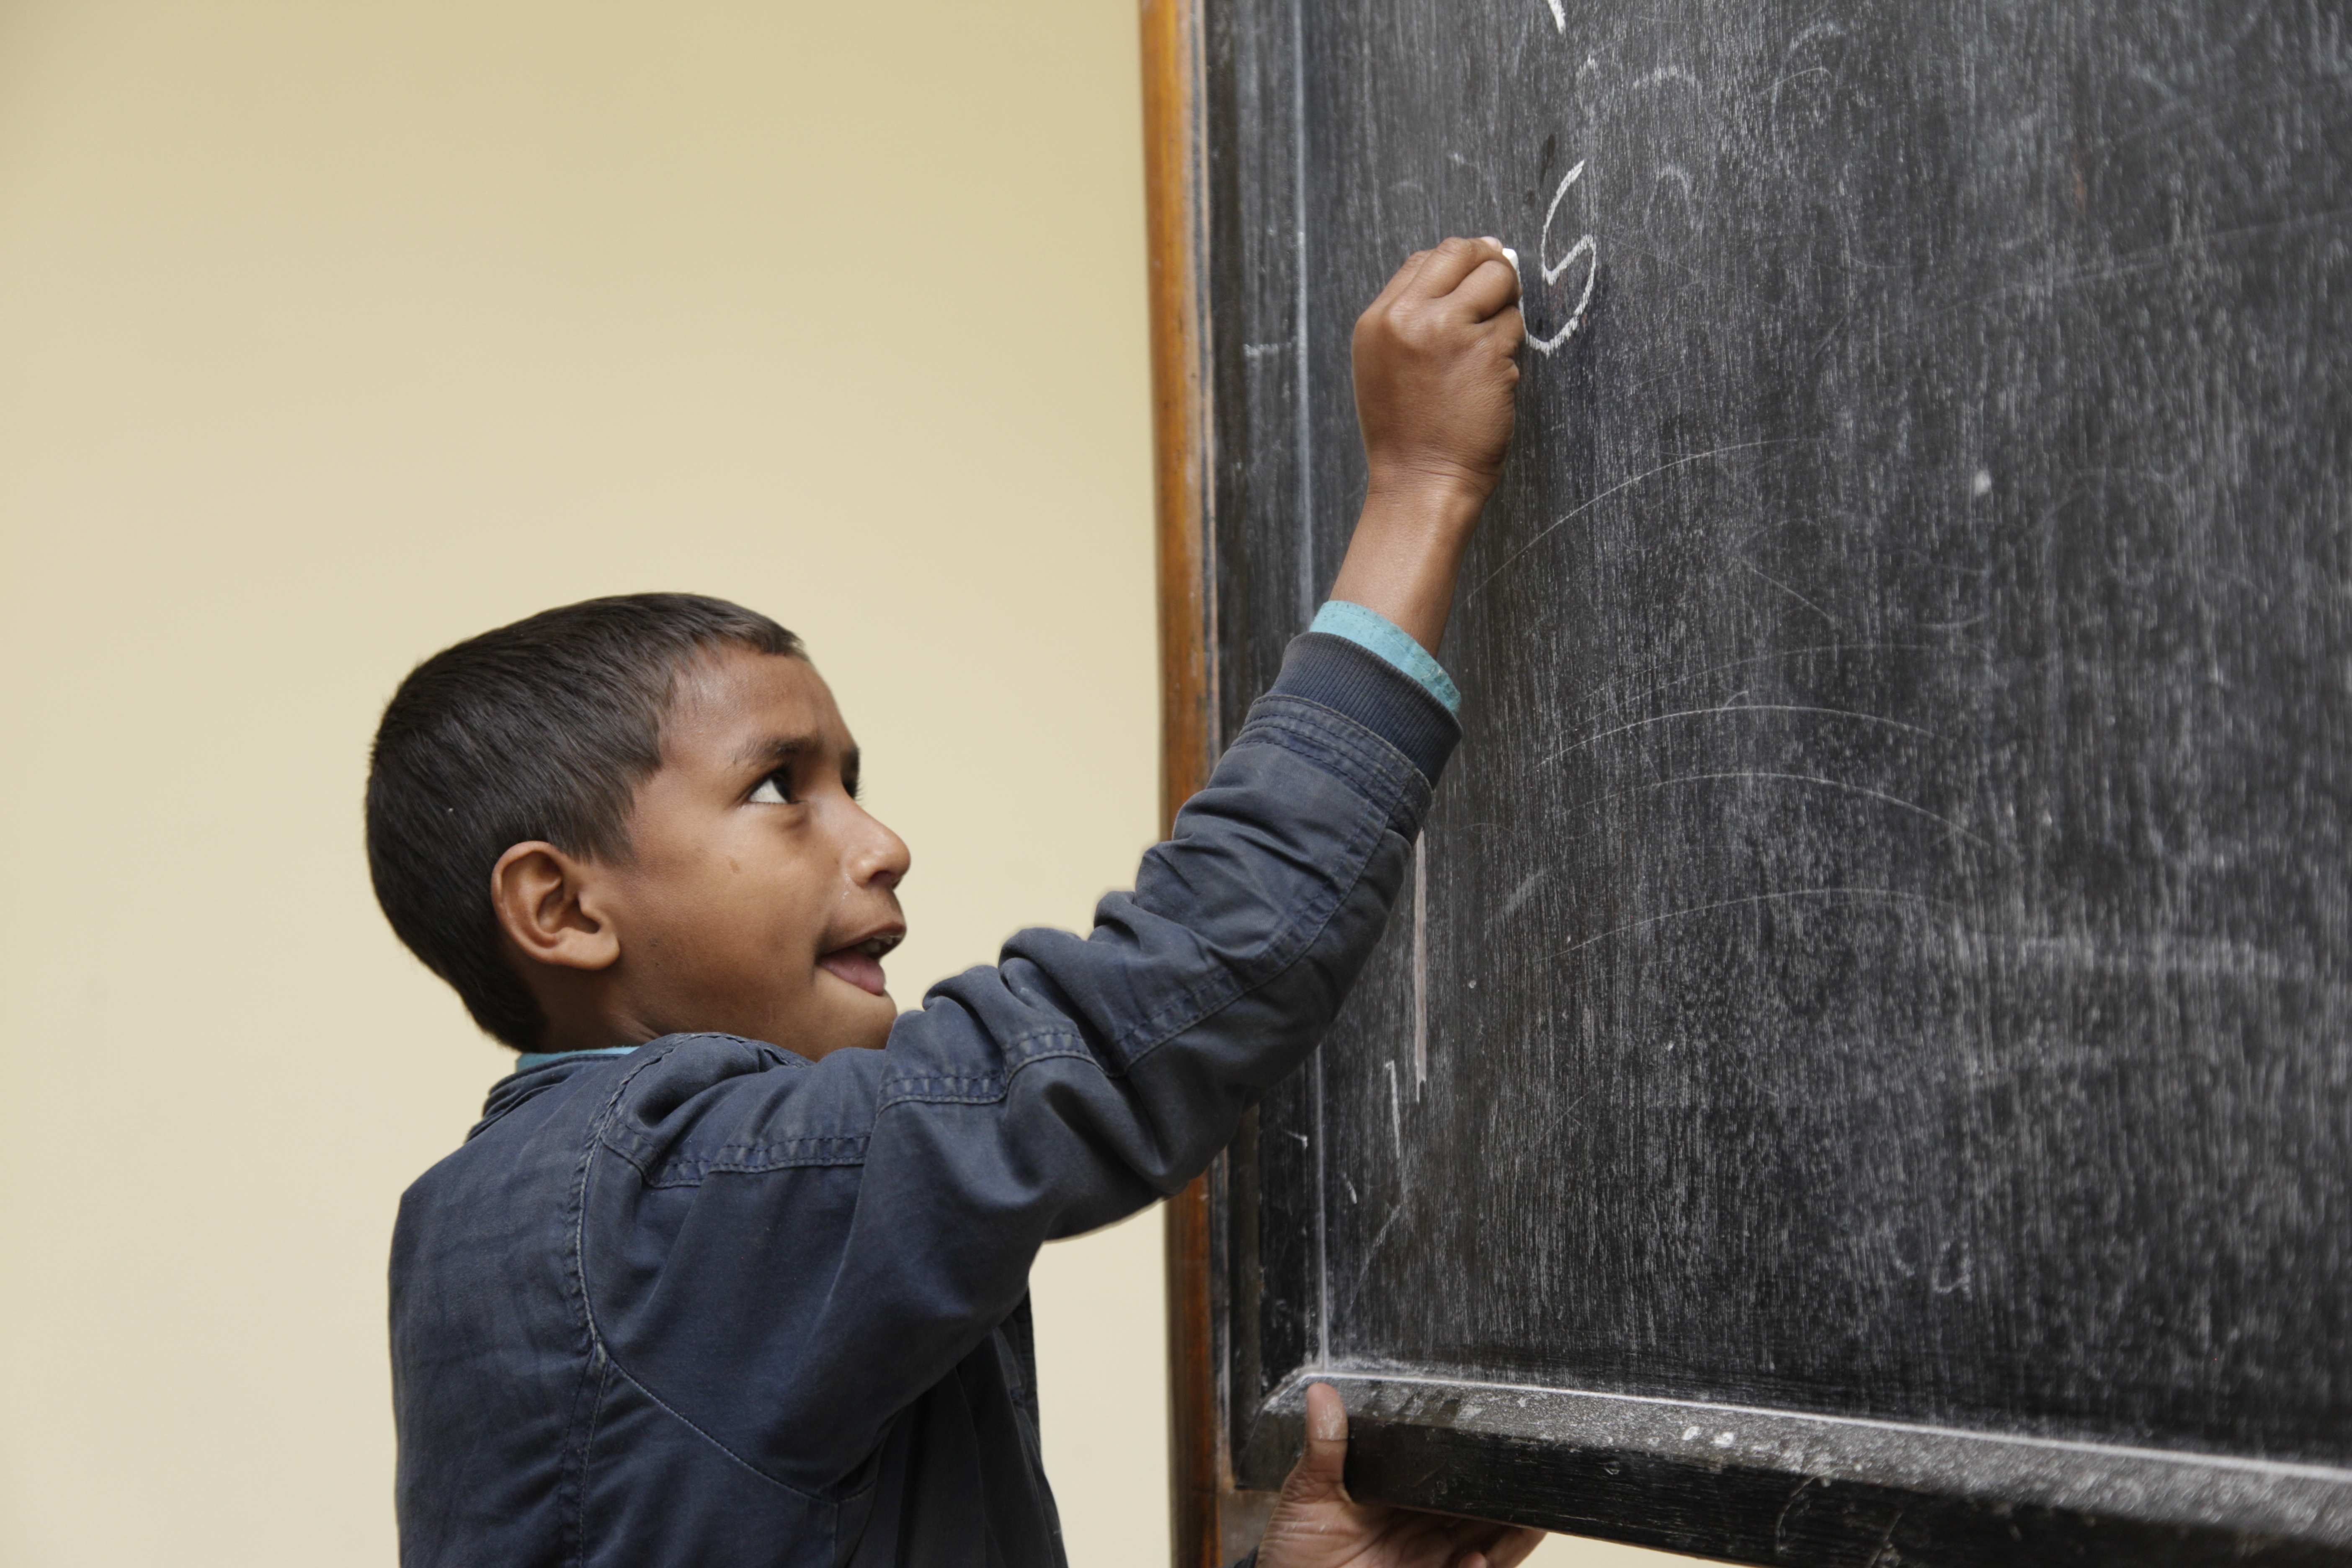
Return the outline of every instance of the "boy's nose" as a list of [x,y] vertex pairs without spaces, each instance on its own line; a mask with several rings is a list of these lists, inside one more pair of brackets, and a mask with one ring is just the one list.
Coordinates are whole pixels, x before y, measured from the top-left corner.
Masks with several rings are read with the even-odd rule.
[[884,825],[869,816],[864,821],[866,831],[852,859],[852,879],[861,886],[870,885],[886,890],[897,888],[910,868],[911,854],[904,840]]

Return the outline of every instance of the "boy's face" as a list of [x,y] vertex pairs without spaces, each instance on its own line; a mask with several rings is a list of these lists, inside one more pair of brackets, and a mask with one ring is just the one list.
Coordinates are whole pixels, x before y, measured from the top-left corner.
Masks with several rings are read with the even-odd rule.
[[897,1016],[878,962],[906,931],[895,889],[910,866],[907,845],[856,804],[858,752],[826,685],[806,660],[727,647],[684,674],[664,731],[664,765],[637,790],[630,826],[633,853],[627,864],[599,867],[620,952],[605,977],[607,1014],[625,1034],[642,1040],[672,1032],[719,1031],[770,1042],[814,1058],[844,1047],[881,1047]]

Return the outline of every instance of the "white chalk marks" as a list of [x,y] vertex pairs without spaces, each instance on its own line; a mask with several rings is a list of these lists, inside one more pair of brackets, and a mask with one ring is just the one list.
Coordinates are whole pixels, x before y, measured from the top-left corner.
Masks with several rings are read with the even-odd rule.
[[1546,285],[1555,285],[1580,257],[1586,260],[1587,268],[1579,301],[1563,324],[1548,336],[1538,336],[1532,328],[1526,330],[1526,341],[1534,349],[1549,357],[1568,342],[1580,327],[1592,297],[1597,276],[1597,244],[1591,233],[1583,233],[1556,263],[1552,258],[1552,228],[1563,202],[1587,165],[1580,159],[1562,178],[1547,210],[1537,253],[1538,265]]
[[1943,902],[1925,895],[1903,889],[1866,887],[1823,887],[1785,889],[1691,906],[1616,926],[1588,936],[1550,955],[1555,960],[1568,956],[1602,941],[1659,924],[1726,909],[1800,898],[1880,899],[1932,907]]
[[1563,0],[1548,0],[1549,7],[1557,30],[1564,36],[1567,26],[1567,20],[1564,10]]
[[1702,460],[1721,458],[1732,453],[1801,443],[1815,439],[1809,437],[1789,437],[1733,444],[1669,459],[1610,487],[1557,519],[1538,531],[1472,587],[1464,597],[1465,604],[1475,599],[1486,588],[1553,533],[1607,500],[1639,483]]
[[1395,1063],[1391,1060],[1383,1064],[1386,1071],[1391,1116],[1392,1146],[1396,1158],[1402,1160],[1401,1108]]
[[1427,838],[1425,834],[1416,837],[1414,845],[1412,956],[1414,1084],[1416,1102],[1420,1098],[1427,1081],[1428,1063],[1427,1000],[1428,984],[1427,960]]

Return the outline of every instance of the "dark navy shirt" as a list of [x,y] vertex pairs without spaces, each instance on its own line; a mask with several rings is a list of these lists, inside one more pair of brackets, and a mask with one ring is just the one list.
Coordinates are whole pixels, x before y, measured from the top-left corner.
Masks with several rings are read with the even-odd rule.
[[998,963],[942,982],[896,1024],[884,1050],[840,1050],[814,1062],[777,1045],[713,1035],[667,1036],[627,1053],[545,1059],[499,1082],[468,1140],[406,1192],[394,1235],[390,1292],[402,1563],[415,1568],[653,1564],[1025,1568],[1065,1562],[1054,1505],[1042,1468],[1025,1282],[1039,1246],[1108,1224],[1182,1187],[1229,1141],[1245,1107],[1299,1064],[1325,1031],[1381,931],[1456,726],[1427,688],[1347,637],[1313,632],[1294,642],[1282,672],[1128,892],[1105,898],[1088,937],[1036,929],[1013,937]]

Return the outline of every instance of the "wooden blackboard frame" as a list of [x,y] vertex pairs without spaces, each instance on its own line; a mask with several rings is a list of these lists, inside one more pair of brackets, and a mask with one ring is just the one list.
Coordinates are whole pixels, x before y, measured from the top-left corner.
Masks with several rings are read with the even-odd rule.
[[[1263,1386],[1250,1321],[1257,1269],[1254,1127],[1216,1167],[1170,1204],[1166,1230],[1173,1552],[1177,1568],[1217,1568],[1251,1546],[1299,1438],[1303,1388],[1309,1376],[1339,1385],[1355,1415],[1349,1481],[1357,1495],[1735,1562],[1870,1565],[1900,1563],[2352,1563],[2352,1475],[2332,1468],[1590,1392],[1447,1382],[1332,1368],[1284,1374],[1262,1399],[1237,1391]],[[1145,0],[1141,12],[1161,665],[1163,822],[1206,779],[1218,732],[1216,510],[1223,476],[1217,467],[1218,320],[1231,309],[1236,269],[1211,243],[1232,226],[1242,152],[1217,144],[1220,108],[1234,136],[1235,51],[1215,41],[1234,5],[1216,0]]]
[[[1179,805],[1206,782],[1212,752],[1208,637],[1206,353],[1202,283],[1199,0],[1143,0],[1140,14],[1161,711],[1160,827],[1167,833]],[[1220,1562],[1221,1520],[1234,1489],[1223,1443],[1211,1264],[1212,1173],[1194,1182],[1166,1205],[1165,1241],[1171,1426],[1171,1561],[1181,1568],[1209,1568]]]

